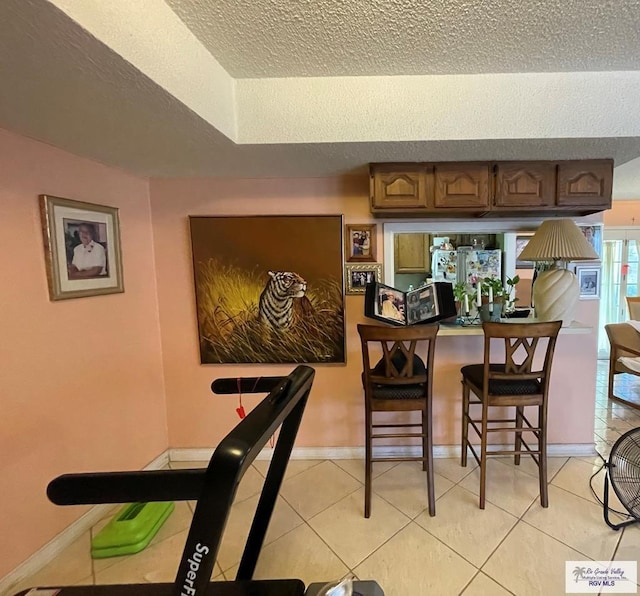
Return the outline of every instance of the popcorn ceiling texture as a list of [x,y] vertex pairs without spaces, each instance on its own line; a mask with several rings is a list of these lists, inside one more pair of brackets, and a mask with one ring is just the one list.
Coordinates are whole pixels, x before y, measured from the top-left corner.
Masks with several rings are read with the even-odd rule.
[[234,78],[444,74],[636,70],[640,68],[640,0],[259,0],[166,0],[168,4]]
[[[294,67],[361,69],[365,60],[372,66],[393,64],[399,51],[409,52],[398,17],[409,10],[390,0],[386,14],[382,2],[333,8],[320,3],[322,18],[305,39],[303,29],[310,22],[307,16],[316,4],[273,1],[269,5],[240,0],[232,9],[228,0],[202,2],[199,23],[209,23],[235,52],[247,52],[246,63],[280,68],[288,60],[287,78],[235,79],[224,68],[230,68],[228,54],[212,55],[163,0],[110,3],[103,0],[0,0],[0,126],[141,176],[308,177],[366,173],[368,162],[613,158],[617,166],[629,162],[629,196],[639,194],[640,119],[638,117],[640,71],[515,74],[464,74],[384,77],[294,77]],[[631,5],[628,0],[615,2],[622,12],[607,14],[606,23],[619,22],[618,36],[595,46],[584,57],[585,65],[598,64],[602,54],[613,59],[619,50],[617,65],[638,57],[623,49],[638,42],[637,17],[622,18]],[[420,44],[446,43],[445,27],[455,39],[461,30],[444,20],[430,37],[423,26]],[[492,32],[470,30],[468,22],[464,30],[475,35],[477,44],[505,54],[506,37],[499,44],[490,36],[485,44],[478,37]],[[372,25],[388,41],[362,44],[362,22]],[[581,4],[571,4],[577,24],[588,18]],[[458,65],[469,65],[480,58],[473,52]],[[293,41],[298,35],[308,48],[296,50]],[[595,19],[592,34],[599,35],[603,21]],[[562,37],[554,41],[561,50],[568,42]],[[345,18],[353,12],[359,23],[357,26]],[[453,14],[443,0],[442,15]],[[287,35],[277,34],[278,27],[285,27]]]

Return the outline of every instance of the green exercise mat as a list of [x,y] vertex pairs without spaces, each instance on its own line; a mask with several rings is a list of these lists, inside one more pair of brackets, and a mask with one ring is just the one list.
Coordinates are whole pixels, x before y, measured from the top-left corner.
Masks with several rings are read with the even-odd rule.
[[174,502],[153,502],[149,503],[134,503],[121,508],[113,519],[91,540],[91,556],[95,559],[111,557],[136,553],[142,550],[148,545],[175,507]]

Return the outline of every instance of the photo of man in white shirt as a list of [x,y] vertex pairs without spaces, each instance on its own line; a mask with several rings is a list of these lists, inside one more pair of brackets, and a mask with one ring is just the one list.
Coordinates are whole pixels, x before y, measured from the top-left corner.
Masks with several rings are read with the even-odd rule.
[[107,274],[107,258],[105,249],[100,243],[94,240],[94,226],[89,223],[81,223],[78,227],[78,236],[81,243],[74,247],[72,260],[68,267],[68,273],[69,279],[85,279],[99,277]]

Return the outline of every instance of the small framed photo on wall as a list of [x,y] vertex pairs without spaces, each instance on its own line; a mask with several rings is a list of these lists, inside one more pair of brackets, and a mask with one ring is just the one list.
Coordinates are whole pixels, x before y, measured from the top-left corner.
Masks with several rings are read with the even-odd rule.
[[601,283],[600,279],[601,273],[601,268],[598,266],[586,266],[576,265],[576,277],[577,275],[580,291],[580,299],[599,299],[600,295],[600,287]]
[[346,262],[375,262],[377,253],[376,250],[376,232],[377,224],[351,224],[346,226],[345,243],[346,241],[345,252],[345,258]]
[[591,224],[589,225],[577,224],[582,233],[598,255],[598,259],[602,260],[603,236],[603,224]]
[[365,294],[365,289],[367,284],[373,282],[381,282],[382,274],[382,263],[375,263],[371,264],[345,264],[346,294]]
[[529,242],[533,236],[533,234],[526,235],[516,235],[516,269],[534,269],[534,261],[521,261],[519,258],[520,255]]

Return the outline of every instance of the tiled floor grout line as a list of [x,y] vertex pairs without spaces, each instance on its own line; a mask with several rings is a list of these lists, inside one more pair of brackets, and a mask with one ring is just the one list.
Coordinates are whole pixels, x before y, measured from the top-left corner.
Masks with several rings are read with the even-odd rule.
[[[412,520],[419,527],[425,531],[431,536],[443,544],[447,548],[455,553],[464,560],[476,569],[480,571],[482,567],[488,560],[495,551],[496,550],[492,551],[485,561],[479,566],[475,563],[471,561],[464,555],[455,550],[452,546],[446,543],[441,539],[423,526]],[[518,521],[516,517],[516,521],[513,526],[512,529],[517,525]],[[510,529],[507,533],[507,536],[511,531]],[[514,518],[513,514],[509,514]],[[464,489],[464,487],[459,487]]]
[[405,517],[407,517],[407,523],[400,528],[396,531],[383,542],[379,545],[365,557],[361,561],[357,563],[351,571],[354,572],[355,567],[357,567],[361,565],[396,536],[412,524],[413,520],[409,518],[405,513]]
[[[349,571],[353,572],[353,569],[348,565],[346,561],[343,561],[342,557],[335,551],[331,547],[318,533],[315,529],[309,522],[310,521],[305,520],[304,522],[307,526],[318,538],[333,554]],[[334,578],[337,579],[339,578]]]
[[[348,474],[353,478],[359,482],[364,485],[364,483],[359,478],[352,474],[347,470],[343,468],[335,461],[356,461],[355,459],[351,459],[347,460],[330,460],[337,465],[340,469]],[[406,460],[399,460],[394,463],[389,469],[382,472],[375,476],[372,473],[372,483],[376,479],[390,471],[396,467],[401,463]],[[362,460],[356,460],[362,462],[364,467],[365,460],[361,459]],[[393,463],[391,462],[383,462],[386,463]]]
[[[586,558],[584,560],[590,560],[595,561],[596,559],[586,554],[577,548],[568,544],[567,544],[558,538],[553,536],[549,534],[545,531],[533,525],[526,520],[522,518],[521,522],[538,531],[557,542],[577,552]],[[615,544],[617,545],[620,540],[620,534]],[[614,545],[614,553],[616,547]]]
[[[422,510],[413,517],[407,513],[403,511],[397,506],[375,490],[372,478],[372,483],[371,492],[376,496],[408,518],[412,521],[428,509],[428,502]],[[437,509],[437,501],[449,491],[453,486],[446,489],[444,493],[435,499],[436,503],[436,511]],[[426,479],[425,482],[425,487],[424,485],[425,493],[425,497],[427,494]],[[385,475],[389,470],[379,475],[379,477]],[[443,476],[441,476],[450,482],[454,482]]]
[[561,490],[566,493],[579,498],[594,505],[596,505],[602,507],[602,503],[600,503],[591,499],[588,499],[583,496],[572,491],[571,490],[561,486],[553,484],[554,488]]
[[390,537],[381,544],[366,556],[360,561],[352,568],[347,562],[342,559],[338,553],[334,551],[331,547],[305,519],[305,522],[314,533],[325,545],[345,566],[350,572],[354,573],[354,569],[361,564],[370,557],[393,537],[405,528],[410,524],[412,520],[408,519],[406,524],[399,529]]
[[477,572],[470,581],[463,589],[458,596],[464,596],[465,592],[473,582],[480,574],[488,578],[497,584],[502,588],[509,594],[513,596],[516,596],[512,591],[507,588],[497,580],[490,576],[484,571],[480,568],[478,568]]
[[488,562],[502,545],[519,524],[523,520],[519,517],[516,522],[512,527],[499,542],[497,546],[493,550],[479,568],[485,575],[501,585],[499,581],[494,578],[485,571],[484,572],[484,568]]
[[[500,505],[492,501],[489,497],[485,495],[486,502],[517,519],[520,520],[522,516],[518,516],[511,512]],[[470,490],[463,486],[459,487],[471,493],[475,497],[477,502],[479,499],[479,494],[474,493]],[[525,513],[529,508],[539,497],[535,497],[532,501],[530,505],[529,504],[525,510]]]
[[[462,558],[475,568],[478,569],[477,566],[450,546],[434,535],[425,528],[416,522],[415,520],[427,510],[428,506],[424,508],[413,517],[404,512],[375,491],[372,485],[372,493],[374,494],[407,518],[407,523],[405,524],[379,545],[355,566],[357,567],[363,563],[403,530],[413,523],[419,528],[425,531],[431,536],[437,540],[454,553]],[[305,522],[340,561],[352,571],[354,571],[321,537],[308,522],[321,513],[321,511]],[[458,484],[445,477],[442,477],[452,482],[452,486],[450,487],[436,499],[436,503],[446,494]],[[353,492],[326,508],[327,509],[339,502],[347,498],[353,494]],[[378,476],[382,476],[392,469],[391,468]],[[364,486],[363,484],[357,491]],[[426,493],[426,485],[425,487],[425,495]]]
[[[302,516],[292,508],[296,515],[302,519],[303,523],[298,525],[291,529],[286,531],[277,538],[272,540],[269,542],[264,542],[263,547],[269,546],[285,536],[286,536],[306,523],[306,522]],[[226,578],[226,573],[232,570],[234,566],[238,565],[241,562],[238,560],[228,566],[229,567],[224,568],[217,559],[216,561],[219,566],[222,573]],[[242,554],[239,556],[242,557]]]
[[[516,522],[490,554],[479,569],[494,581],[503,587],[496,579],[492,577],[486,572],[482,570],[486,564],[501,546],[507,538],[515,529],[520,523],[524,521],[524,517],[527,513],[534,505],[539,497],[539,494],[525,509],[522,514],[518,517]],[[554,476],[555,477],[567,464],[571,458],[567,458],[564,464],[559,469]],[[552,483],[548,480],[548,484]]]
[[[459,556],[478,569],[478,572],[482,571],[485,575],[503,587],[497,580],[482,570],[484,566],[497,550],[508,536],[517,526],[524,519],[522,519],[527,512],[533,505],[539,497],[533,499],[531,503],[519,517],[515,515],[511,512],[498,505],[487,498],[487,502],[516,519],[516,521],[510,530],[506,534],[496,547],[490,553],[480,567],[470,561],[463,555],[459,553],[452,547],[441,540],[426,528],[417,524],[430,534],[432,536],[437,539]],[[474,469],[457,483],[453,486],[458,486],[463,490],[470,493],[477,499],[479,496],[460,484],[469,474],[480,467],[476,465]],[[571,458],[568,458],[558,471],[564,467]],[[454,487],[452,486],[445,492],[448,492]],[[465,587],[462,593],[467,589]],[[511,593],[510,590],[504,589]],[[444,493],[440,498],[447,493]],[[415,522],[415,517],[413,521]]]
[[473,582],[478,576],[481,572],[478,568],[476,572],[469,581],[462,589],[459,594],[459,596],[464,596],[464,593],[467,589]]

